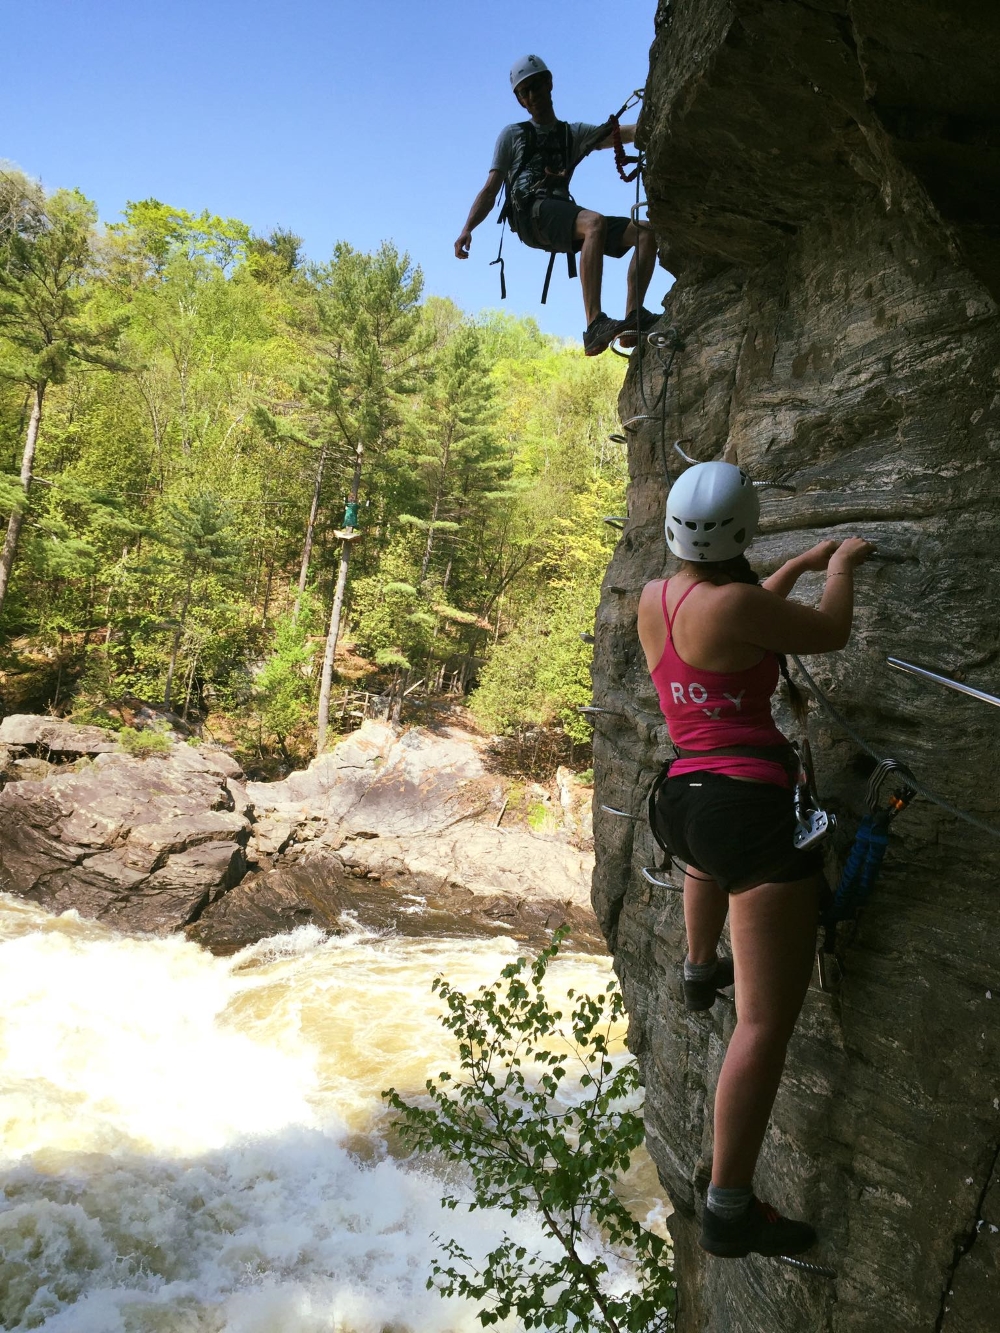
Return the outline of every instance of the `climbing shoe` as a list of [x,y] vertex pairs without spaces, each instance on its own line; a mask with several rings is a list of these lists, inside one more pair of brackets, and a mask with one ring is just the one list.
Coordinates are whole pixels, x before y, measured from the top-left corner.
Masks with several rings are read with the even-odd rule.
[[616,334],[620,326],[619,321],[614,320],[601,311],[590,324],[583,335],[583,345],[586,356],[595,356],[605,351]]
[[683,985],[685,1006],[688,1011],[702,1011],[711,1008],[715,1002],[718,991],[734,984],[734,965],[731,957],[723,956],[718,959],[715,971],[710,978],[695,980],[684,978]]
[[641,306],[637,316],[635,311],[631,312],[619,323],[617,336],[619,344],[622,348],[633,348],[638,342],[640,333],[648,331],[662,317]]
[[745,1213],[734,1220],[723,1219],[706,1206],[703,1216],[700,1246],[715,1257],[730,1258],[741,1258],[753,1252],[766,1256],[795,1255],[808,1249],[818,1240],[814,1228],[806,1223],[785,1218],[774,1208],[754,1197]]

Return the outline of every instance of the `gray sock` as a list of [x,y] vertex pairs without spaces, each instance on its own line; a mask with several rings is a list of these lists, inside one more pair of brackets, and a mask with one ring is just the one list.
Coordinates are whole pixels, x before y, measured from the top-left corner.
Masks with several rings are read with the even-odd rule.
[[717,969],[718,961],[717,957],[710,962],[698,964],[692,963],[689,958],[685,959],[683,967],[684,979],[690,981],[706,981],[711,979]]
[[743,1216],[749,1207],[753,1195],[751,1187],[742,1187],[724,1188],[710,1184],[707,1194],[707,1207],[717,1216],[728,1221],[734,1221]]

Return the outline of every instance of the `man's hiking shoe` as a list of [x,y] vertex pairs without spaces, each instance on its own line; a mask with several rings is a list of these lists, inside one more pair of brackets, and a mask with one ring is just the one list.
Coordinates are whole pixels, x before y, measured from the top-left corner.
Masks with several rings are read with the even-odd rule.
[[618,327],[618,343],[623,348],[632,348],[637,345],[640,333],[647,332],[662,317],[641,306],[637,317],[635,312],[630,312],[620,323]]
[[590,324],[583,335],[583,343],[585,355],[594,356],[604,352],[610,344],[620,327],[619,323],[601,311]]
[[700,1246],[715,1257],[730,1258],[741,1258],[753,1252],[767,1256],[796,1255],[810,1248],[817,1240],[815,1229],[807,1223],[784,1218],[773,1207],[753,1197],[746,1213],[734,1220],[723,1219],[706,1207],[703,1215]]
[[718,991],[734,984],[734,965],[731,957],[722,956],[718,960],[715,972],[710,978],[699,980],[684,979],[683,983],[685,1006],[688,1011],[702,1011],[711,1008],[715,1002]]

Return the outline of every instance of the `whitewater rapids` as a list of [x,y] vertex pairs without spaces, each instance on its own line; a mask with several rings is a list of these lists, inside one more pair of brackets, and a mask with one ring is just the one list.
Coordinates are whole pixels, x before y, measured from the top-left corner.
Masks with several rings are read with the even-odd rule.
[[[455,1063],[430,982],[439,972],[464,991],[492,981],[521,949],[509,942],[384,938],[360,929],[332,939],[309,926],[220,960],[180,937],[125,939],[71,913],[55,919],[16,898],[0,897],[0,1327],[62,1333],[358,1333],[463,1333],[481,1329],[474,1306],[426,1291],[435,1234],[457,1234],[472,1253],[485,1254],[509,1226],[531,1247],[548,1245],[533,1221],[486,1212],[454,1213],[440,1209],[443,1180],[424,1165],[388,1153],[382,1088],[418,1094],[427,1076]],[[550,968],[551,992],[600,990],[611,978],[609,960],[570,954]],[[656,1220],[655,1179],[647,1162],[631,1185],[633,1204]]]

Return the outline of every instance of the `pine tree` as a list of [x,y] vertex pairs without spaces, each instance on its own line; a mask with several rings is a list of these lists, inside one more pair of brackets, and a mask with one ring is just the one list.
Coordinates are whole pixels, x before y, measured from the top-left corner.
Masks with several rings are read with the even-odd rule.
[[4,172],[0,184],[0,378],[26,386],[31,396],[31,409],[21,457],[19,480],[22,497],[13,505],[0,555],[0,610],[2,614],[34,477],[34,464],[46,393],[50,385],[64,382],[71,367],[80,364],[117,370],[126,368],[110,354],[120,334],[119,324],[95,322],[92,316],[92,292],[86,281],[93,275],[92,234],[97,215],[94,206],[78,191],[59,190],[46,198],[41,188],[24,177]]

